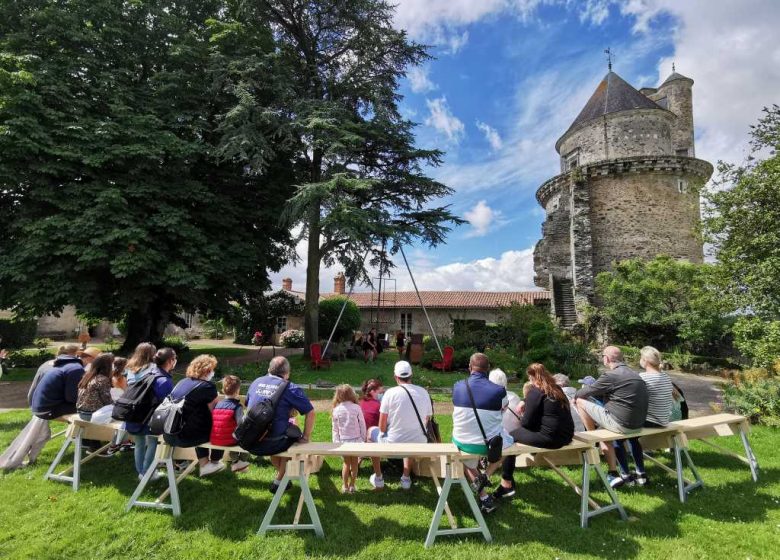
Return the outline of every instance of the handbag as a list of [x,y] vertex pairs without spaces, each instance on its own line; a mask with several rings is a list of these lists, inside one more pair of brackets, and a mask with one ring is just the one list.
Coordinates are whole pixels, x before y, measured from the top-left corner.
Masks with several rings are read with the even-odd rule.
[[[441,438],[439,426],[432,414],[427,423],[423,424],[422,419],[410,392],[402,385],[399,385],[408,395],[419,423],[428,443],[441,443]],[[433,403],[431,397],[431,408],[433,413]]]
[[474,397],[469,384],[469,380],[467,378],[465,381],[473,410],[484,441],[487,448],[487,458],[489,463],[496,463],[501,459],[503,446],[503,440],[500,433],[488,440],[487,436],[476,408]]
[[183,412],[186,396],[194,389],[203,384],[199,383],[191,388],[181,397],[173,400],[169,394],[152,414],[149,424],[149,430],[152,435],[177,435],[182,431],[186,423]]

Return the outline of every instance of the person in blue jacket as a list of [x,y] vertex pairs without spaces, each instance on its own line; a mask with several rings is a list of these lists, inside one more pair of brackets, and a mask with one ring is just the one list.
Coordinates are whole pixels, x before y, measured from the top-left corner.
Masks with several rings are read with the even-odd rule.
[[[144,370],[144,375],[155,375],[156,379],[153,388],[156,401],[160,404],[172,391],[174,386],[171,373],[177,363],[177,357],[175,351],[170,348],[161,348],[155,352],[152,364]],[[153,462],[158,441],[158,436],[150,435],[148,425],[132,422],[126,422],[126,429],[133,437],[135,444],[134,457],[136,470],[140,480]],[[158,479],[161,475],[154,473],[152,480]]]
[[45,374],[38,384],[32,396],[31,408],[34,415],[45,420],[51,420],[69,414],[75,414],[78,394],[78,385],[85,372],[85,366],[92,362],[101,351],[97,348],[89,347],[82,351],[79,356],[67,355],[58,356],[55,360],[52,369]]

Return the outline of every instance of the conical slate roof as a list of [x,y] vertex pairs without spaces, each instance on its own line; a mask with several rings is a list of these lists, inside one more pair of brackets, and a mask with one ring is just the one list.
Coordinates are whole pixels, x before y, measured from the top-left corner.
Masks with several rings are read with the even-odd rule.
[[582,124],[607,114],[632,109],[651,108],[662,109],[659,105],[638,91],[615,73],[610,71],[599,84],[589,100],[563,136],[570,131]]
[[666,84],[670,82],[675,80],[682,79],[686,80],[693,81],[692,79],[680,74],[676,72],[674,72],[669,76],[667,77],[665,81],[661,84],[661,87]]

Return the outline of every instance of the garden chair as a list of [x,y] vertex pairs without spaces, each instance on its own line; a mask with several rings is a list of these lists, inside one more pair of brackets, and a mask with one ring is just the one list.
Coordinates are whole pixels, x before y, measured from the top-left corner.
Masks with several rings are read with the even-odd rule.
[[331,365],[331,360],[322,357],[322,349],[321,344],[317,343],[310,344],[310,350],[311,360],[310,367],[314,369],[318,369],[322,366],[327,366],[329,369]]
[[443,353],[443,357],[442,361],[434,361],[432,364],[433,369],[441,370],[443,372],[448,371],[452,371],[453,367],[454,348],[451,346],[445,346]]

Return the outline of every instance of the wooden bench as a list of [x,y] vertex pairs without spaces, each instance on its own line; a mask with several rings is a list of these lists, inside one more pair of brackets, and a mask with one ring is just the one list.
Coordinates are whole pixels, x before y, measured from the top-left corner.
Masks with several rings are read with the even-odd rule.
[[[56,419],[68,422],[68,427],[65,432],[66,438],[45,475],[44,479],[71,483],[73,491],[78,491],[80,483],[81,466],[95,458],[110,446],[117,431],[122,430],[122,423],[116,422],[105,424],[97,424],[81,420],[77,413]],[[73,465],[58,473],[54,472],[66,454],[72,443],[74,446]],[[83,439],[88,439],[106,442],[102,447],[82,457],[83,453]]]
[[[538,448],[522,444],[515,444],[509,448],[504,450],[504,455],[516,455],[516,466],[520,468],[541,467],[551,468],[555,473],[581,497],[580,514],[580,524],[582,528],[586,528],[591,518],[616,509],[623,520],[627,520],[627,515],[616,493],[609,484],[600,463],[600,458],[598,452],[590,442],[573,440],[570,444],[559,449]],[[611,503],[605,506],[600,505],[590,496],[591,480],[591,470],[595,471],[598,477],[608,493]],[[559,467],[570,465],[582,465],[581,487]]]
[[[712,415],[671,422],[670,427],[676,428],[688,438],[697,440],[721,452],[738,459],[748,465],[754,482],[758,481],[759,464],[750,444],[748,438],[750,426],[746,417],[739,415],[726,413]],[[746,456],[742,456],[709,440],[714,437],[727,437],[739,434]]]
[[[492,542],[492,537],[466,477],[462,461],[474,458],[463,454],[452,444],[365,443],[310,443],[294,446],[278,456],[290,458],[284,477],[262,521],[258,534],[263,535],[270,530],[309,529],[322,538],[324,534],[308,482],[308,473],[305,466],[310,456],[355,456],[392,458],[403,457],[429,460],[430,472],[439,496],[425,541],[425,548],[432,546],[438,536],[462,535],[480,533],[487,542]],[[302,525],[298,523],[301,507],[301,500],[293,524],[272,525],[273,519],[286,486],[296,480],[301,487],[302,499],[306,504],[312,524]],[[449,509],[447,501],[453,484],[460,487],[478,527],[458,527],[455,519]],[[441,518],[446,510],[450,529],[440,529]],[[438,481],[439,475],[444,477],[443,485]]]
[[[575,439],[595,445],[602,443],[610,444],[616,441],[624,441],[636,437],[640,438],[640,444],[647,445],[646,450],[666,448],[672,449],[674,454],[675,470],[670,469],[647,454],[643,455],[655,464],[659,465],[669,472],[675,474],[677,478],[678,496],[681,502],[685,502],[688,494],[694,489],[702,486],[702,480],[689,453],[687,439],[675,426],[669,426],[665,428],[643,428],[633,433],[623,434],[604,429],[575,433]],[[691,482],[685,479],[683,458],[694,475],[695,481]]]

